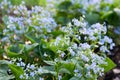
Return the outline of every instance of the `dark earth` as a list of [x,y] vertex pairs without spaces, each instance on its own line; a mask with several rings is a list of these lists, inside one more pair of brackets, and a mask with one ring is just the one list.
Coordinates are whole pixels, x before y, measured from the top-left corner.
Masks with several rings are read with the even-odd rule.
[[[115,46],[113,50],[111,51],[111,55],[109,55],[109,59],[110,58],[114,61],[117,66],[105,74],[104,79],[102,80],[120,80],[120,44],[119,46]],[[101,80],[101,79],[100,78],[100,80]]]

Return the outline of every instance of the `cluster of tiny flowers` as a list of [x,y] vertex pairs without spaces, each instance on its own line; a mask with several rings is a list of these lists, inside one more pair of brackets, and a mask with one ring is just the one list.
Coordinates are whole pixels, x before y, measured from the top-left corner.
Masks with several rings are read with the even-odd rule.
[[[58,29],[64,33],[66,34],[62,35],[59,35],[54,38],[51,32],[55,30],[57,26],[56,22],[54,20],[49,12],[50,11],[44,10],[47,9],[39,6],[30,7],[32,8],[30,10],[26,7],[24,2],[18,6],[14,6],[10,7],[10,10],[13,15],[9,15],[6,23],[6,27],[3,31],[4,36],[1,41],[4,42],[10,42],[9,40],[14,37],[14,40],[19,41],[25,36],[23,35],[33,31],[34,35],[40,36],[39,35],[43,36],[44,35],[43,41],[46,41],[46,46],[41,46],[44,47],[46,51],[47,49],[47,48],[55,53],[55,57],[54,59],[50,59],[52,63],[51,62],[52,67],[57,67],[56,69],[60,68],[55,64],[60,63],[73,63],[75,68],[73,72],[75,77],[77,77],[80,79],[85,76],[85,79],[97,80],[98,75],[102,76],[105,69],[100,66],[103,65],[108,65],[105,61],[106,56],[103,56],[99,53],[110,53],[109,49],[113,49],[115,45],[112,40],[112,39],[107,36],[106,37],[107,30],[106,26],[101,25],[100,23],[95,23],[97,24],[90,25],[82,18],[79,19],[81,20],[75,19],[73,19],[71,23]],[[14,64],[20,67],[24,70],[24,73],[19,76],[20,79],[27,80],[31,79],[33,80],[37,80],[36,76],[39,76],[39,80],[44,80],[44,79],[41,74],[48,73],[52,73],[56,74],[52,76],[56,76],[58,80],[62,80],[62,77],[65,75],[54,70],[53,68],[53,71],[45,69],[45,67],[50,67],[50,63],[46,63],[48,62],[44,60],[42,61],[49,65],[49,66],[46,65],[38,66],[38,64],[33,62],[34,63],[28,63],[26,64],[22,58],[11,58],[10,63]],[[3,9],[6,9],[3,4],[8,5],[10,5],[4,2],[8,0],[4,0],[0,5]],[[95,2],[91,3],[88,4],[92,5],[95,4],[99,4],[97,0],[92,0]],[[43,53],[44,58],[45,57],[49,57],[49,56],[45,50]],[[52,37],[46,36],[46,33],[50,33]],[[95,54],[95,49],[96,49],[99,48],[98,52],[96,53]],[[47,0],[47,2],[51,2],[52,4],[52,0]],[[45,38],[49,37],[49,40]],[[97,53],[101,55],[101,56],[97,55]],[[29,44],[29,41],[28,43],[25,44]],[[78,1],[80,0],[75,0]],[[56,75],[57,72],[57,77]]]
[[[103,53],[108,52],[109,54],[109,49],[112,49],[115,45],[112,40],[112,39],[107,36],[106,35],[107,31],[106,26],[104,26],[98,23],[94,24],[90,26],[87,22],[86,23],[82,17],[80,20],[80,21],[76,19],[73,19],[72,22],[74,23],[69,23],[68,26],[64,27],[61,28],[61,30],[67,33],[69,37],[75,38],[71,41],[73,41],[73,43],[71,43],[67,50],[68,50],[72,58],[74,59],[74,58],[81,62],[86,63],[82,66],[84,66],[83,68],[81,65],[82,64],[76,63],[77,65],[75,71],[74,69],[75,75],[75,76],[80,77],[84,76],[88,78],[92,78],[93,76],[97,74],[102,76],[104,71],[104,67],[103,69],[100,65],[107,65],[106,61],[105,63],[105,58],[101,56],[98,56],[95,52],[94,54],[94,50],[100,46],[100,50],[99,48],[98,53]],[[82,75],[84,71],[85,68],[87,70],[85,74],[86,75]],[[80,69],[79,66],[80,66],[82,67]],[[97,77],[96,78],[97,80]]]
[[[22,58],[12,58],[10,62],[12,64],[14,64],[20,67],[24,70],[24,74],[22,74],[20,75],[20,79],[31,79],[32,77],[34,80],[36,75],[41,75],[43,72],[43,70],[40,66],[39,68],[37,64],[31,64],[29,63],[27,64],[23,62]],[[43,78],[41,77],[39,77],[39,80],[43,80]]]
[[69,36],[74,38],[79,42],[81,43],[79,44],[83,50],[86,50],[88,48],[92,49],[93,48],[99,47],[100,45],[100,51],[103,52],[109,52],[109,49],[114,49],[112,48],[116,45],[113,43],[113,40],[107,36],[106,37],[107,30],[106,26],[104,26],[99,23],[94,24],[90,26],[82,19],[80,20],[82,21],[80,21],[76,19],[71,20],[73,21],[73,24],[69,23],[67,27],[62,27],[61,30],[63,30],[63,31],[68,33]]
[[[83,62],[85,64],[77,63],[76,61],[76,67],[74,71],[75,75],[74,73],[74,76],[80,77],[80,78],[84,76],[84,77],[89,78],[93,78],[93,76],[97,74],[98,75],[102,76],[104,73],[104,68],[103,68],[99,65],[107,65],[106,61],[105,63],[105,58],[103,57],[101,57],[91,51],[92,52],[88,51],[90,52],[85,51],[87,52],[83,51],[82,52],[78,50],[76,50],[76,55],[78,55],[74,57],[78,60],[77,61]],[[86,70],[86,72],[83,71]],[[84,74],[86,75],[83,75]],[[97,80],[97,77],[96,78]]]
[[60,47],[64,47],[65,45],[69,46],[70,42],[69,38],[65,37],[67,36],[64,37],[58,36],[54,41],[50,42],[50,46],[52,47],[53,46],[59,47],[58,46]]
[[[3,0],[0,4],[0,10],[5,11],[5,12],[10,13],[10,11],[12,8],[13,7],[11,3],[9,3],[11,2],[7,0]],[[7,9],[6,10],[6,8],[7,8]]]
[[[30,9],[28,9],[25,5],[25,3],[23,3],[17,6],[17,5],[12,6],[12,8],[10,8],[11,13],[10,11],[10,13],[15,14],[13,15],[15,16],[11,15],[6,16],[8,17],[7,22],[5,22],[6,26],[6,28],[4,28],[3,32],[4,36],[2,40],[2,41],[6,41],[13,37],[16,40],[20,40],[21,38],[20,36],[27,33],[28,31],[29,33],[30,28],[32,28],[32,32],[35,32],[36,34],[43,33],[46,31],[46,32],[50,32],[56,28],[57,26],[56,22],[54,20],[51,16],[51,14],[47,11],[48,10],[44,8],[39,6],[35,6]],[[7,7],[6,9],[8,9]]]

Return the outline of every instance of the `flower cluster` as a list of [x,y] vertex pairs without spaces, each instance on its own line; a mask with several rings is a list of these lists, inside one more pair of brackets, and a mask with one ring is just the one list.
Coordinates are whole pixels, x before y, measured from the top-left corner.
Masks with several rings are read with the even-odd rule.
[[[77,59],[79,61],[82,63],[79,63],[77,61],[76,64],[77,64],[75,70],[74,69],[75,75],[75,76],[80,77],[81,80],[82,76],[88,77],[91,78],[94,76],[97,80],[96,74],[101,75],[103,75],[104,68],[103,68],[99,65],[107,65],[106,61],[105,63],[105,58],[101,56],[101,57],[97,55],[94,51],[96,50],[96,48],[100,47],[98,51],[97,52],[98,54],[108,52],[106,53],[110,53],[109,49],[110,50],[111,48],[112,50],[115,45],[112,40],[112,39],[107,36],[106,37],[106,33],[107,31],[106,26],[104,26],[98,23],[94,24],[90,26],[87,22],[86,23],[82,17],[80,20],[80,21],[76,19],[73,19],[72,22],[74,23],[69,23],[67,27],[63,27],[60,29],[64,31],[68,34],[67,36],[71,37],[73,42],[68,48],[68,50],[70,54],[73,59]],[[86,70],[87,70],[86,73],[83,71]],[[87,75],[83,75],[84,73]],[[84,65],[82,64],[83,61]],[[80,67],[82,68],[79,68]]]
[[61,31],[62,30],[68,33],[68,35],[72,37],[80,43],[79,46],[80,46],[84,49],[82,50],[86,50],[87,48],[92,49],[94,49],[100,46],[100,51],[103,52],[109,52],[109,49],[113,49],[113,48],[115,45],[112,40],[112,39],[107,36],[105,36],[107,32],[107,30],[106,26],[104,26],[99,23],[94,24],[90,26],[89,26],[87,22],[85,22],[81,17],[81,21],[79,21],[76,19],[71,20],[73,21],[73,25],[72,23],[69,23],[67,27],[62,27]]
[[39,68],[37,64],[31,64],[29,63],[27,64],[23,62],[22,58],[12,58],[10,62],[10,64],[14,64],[22,68],[23,70],[24,68],[24,74],[22,74],[20,75],[20,79],[35,79],[36,78],[37,79],[35,76],[39,76],[38,79],[41,80],[42,80],[44,79],[38,75],[41,75],[39,74],[43,73],[43,70],[40,66]]
[[[101,53],[109,52],[110,47],[109,47],[111,44],[115,44],[111,41],[113,40],[107,36],[105,36],[106,32],[107,31],[105,26],[103,26],[100,24],[99,23],[89,26],[87,22],[83,21],[85,20],[81,18],[81,21],[77,20],[78,19],[73,19],[73,23],[69,23],[68,26],[64,27],[61,27],[61,30],[66,33],[65,34],[64,36],[62,35],[60,35],[54,39],[47,41],[48,46],[45,47],[49,48],[56,53],[57,53],[56,56],[59,56],[55,58],[54,61],[50,61],[52,62],[52,66],[50,66],[51,64],[49,62],[45,61],[47,64],[50,64],[49,66],[50,67],[53,67],[53,69],[52,71],[45,68],[45,66],[38,66],[36,63],[32,64],[27,64],[23,62],[21,58],[17,60],[16,60],[12,63],[23,68],[21,69],[24,69],[24,74],[21,74],[20,77],[22,79],[36,79],[36,76],[40,76],[43,74],[50,73],[56,75],[58,78],[60,80],[64,77],[63,73],[60,72],[61,69],[57,71],[56,70],[56,66],[58,66],[66,69],[64,65],[64,64],[66,65],[72,63],[72,65],[75,67],[71,69],[74,71],[71,73],[68,70],[69,74],[75,73],[74,74],[73,77],[76,77],[80,79],[84,78],[87,79],[97,79],[98,75],[102,76],[104,73],[104,68],[100,65],[107,65],[107,62],[105,62],[105,57],[100,54]],[[97,53],[101,55],[102,56],[98,56],[94,51],[97,47],[101,46]],[[43,56],[46,57],[48,57],[48,53],[44,52]],[[96,39],[91,39],[91,37],[93,37]],[[114,45],[112,45],[113,48]],[[40,79],[42,78],[40,77],[39,77]],[[101,41],[102,39],[102,43]],[[87,30],[89,31],[86,31]],[[104,48],[105,47],[107,48]],[[54,64],[54,67],[53,66]]]
[[[68,25],[64,26],[58,26],[52,17],[53,16],[52,11],[50,13],[48,7],[52,6],[52,2],[51,0],[47,0],[47,2],[51,2],[50,3],[47,7],[35,6],[28,8],[23,1],[22,4],[18,5],[11,6],[9,9],[9,13],[4,17],[3,18],[4,24],[3,35],[1,41],[1,43],[8,42],[11,44],[9,45],[3,45],[2,48],[3,46],[5,50],[4,52],[10,60],[10,63],[14,65],[9,66],[16,79],[20,80],[45,80],[43,79],[52,80],[60,80],[64,79],[87,80],[97,80],[98,76],[102,76],[104,73],[104,66],[108,65],[106,61],[106,57],[104,53],[110,53],[109,49],[113,49],[114,45],[113,40],[106,35],[107,31],[107,30],[106,26],[102,25],[103,24],[97,23],[92,25],[88,25],[90,24],[84,20],[84,17],[81,17],[80,20],[76,19],[73,19],[72,22],[68,23]],[[12,5],[9,3],[4,4],[6,0],[0,4],[1,9],[8,9],[3,6],[7,5]],[[97,4],[99,3],[94,0],[94,3],[89,3],[90,5]],[[16,68],[19,69],[18,71],[19,74],[15,74],[14,72],[17,72]],[[21,71],[20,73],[19,71],[20,69]],[[80,0],[75,0],[78,1]]]
[[57,25],[53,18],[52,18],[50,13],[46,10],[45,9],[45,8],[39,6],[35,6],[33,7],[29,10],[25,5],[25,3],[23,3],[17,6],[15,5],[14,7],[13,5],[11,9],[10,7],[10,10],[13,15],[8,15],[7,18],[8,16],[7,22],[4,23],[7,25],[5,29],[4,27],[3,34],[6,36],[4,37],[3,37],[2,41],[7,41],[11,39],[12,38],[14,38],[16,40],[20,40],[22,35],[27,33],[30,32],[29,30],[32,29],[31,32],[36,33],[36,35],[38,35],[37,33],[51,32],[51,31],[55,29]]

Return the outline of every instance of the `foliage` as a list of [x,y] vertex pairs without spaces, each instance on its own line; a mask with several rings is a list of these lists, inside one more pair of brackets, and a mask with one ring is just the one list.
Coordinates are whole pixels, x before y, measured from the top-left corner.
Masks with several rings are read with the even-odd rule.
[[120,14],[119,16],[120,9],[120,5],[118,4],[120,1],[120,0],[73,0],[75,1],[71,0],[64,0],[60,2],[57,6],[56,12],[55,19],[58,24],[66,25],[69,22],[74,18],[80,19],[78,18],[82,15],[85,15],[86,16],[85,19],[86,20],[90,23],[88,24],[93,24],[98,22],[102,23],[104,22],[108,22],[105,24],[110,25],[112,25],[112,29],[111,27],[109,31],[108,30],[108,35],[113,38],[116,43],[117,44],[119,45],[120,43],[118,42],[119,38],[119,37],[116,38],[116,36],[119,36],[120,36],[120,35],[115,32],[114,29],[116,30],[116,26],[118,29],[120,25],[119,21],[120,23]]
[[[116,66],[106,55],[106,54],[110,54],[110,50],[115,46],[112,39],[107,36],[107,26],[99,23],[96,23],[92,25],[87,22],[84,18],[86,18],[83,16],[81,17],[77,14],[82,13],[77,9],[83,7],[77,4],[73,6],[73,3],[68,0],[60,4],[66,5],[64,6],[59,5],[59,9],[62,9],[60,13],[65,13],[66,15],[70,12],[70,13],[67,17],[68,17],[69,22],[67,24],[67,20],[64,24],[66,26],[59,26],[56,22],[57,18],[61,18],[59,16],[55,17],[56,20],[53,19],[54,14],[51,13],[55,11],[52,8],[50,12],[50,8],[47,5],[43,7],[39,6],[33,6],[29,8],[26,3],[23,2],[20,4],[15,5],[11,4],[13,2],[9,2],[3,3],[1,1],[0,9],[2,12],[2,22],[0,22],[2,27],[1,29],[0,52],[1,50],[0,57],[1,61],[0,62],[0,67],[3,66],[5,67],[0,68],[0,73],[1,75],[2,69],[5,76],[7,76],[6,80],[15,78],[17,80],[97,80],[98,76],[103,76],[104,72],[108,71],[114,67]],[[73,10],[72,14],[68,9],[68,11],[65,10],[69,8]],[[6,72],[8,69],[11,74],[8,75]],[[0,76],[0,80],[4,78],[4,75]],[[52,2],[49,4],[46,2],[49,6],[53,3]],[[72,16],[73,12],[78,12],[73,15]],[[75,15],[78,19],[73,18]],[[65,19],[63,19],[62,20],[58,23],[62,24],[61,21]],[[62,15],[62,17],[65,18],[66,16]],[[55,6],[51,7],[54,8]]]

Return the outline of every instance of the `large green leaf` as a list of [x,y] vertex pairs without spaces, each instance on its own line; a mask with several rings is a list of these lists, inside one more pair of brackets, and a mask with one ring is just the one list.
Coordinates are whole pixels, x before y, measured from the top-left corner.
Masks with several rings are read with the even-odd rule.
[[111,59],[107,57],[105,61],[109,64],[105,65],[102,65],[103,68],[104,66],[104,71],[107,72],[114,68],[116,65]]
[[25,45],[25,50],[28,52],[32,50],[37,46],[40,45],[38,43],[34,43],[30,45]]
[[76,66],[72,63],[62,63],[61,67],[60,65],[61,68],[59,69],[63,69],[62,68],[67,70],[67,72],[65,73],[72,74],[74,71],[74,66]]
[[16,79],[19,80],[20,80],[20,74],[21,76],[24,72],[22,68],[13,64],[8,64],[8,65],[12,72],[15,76]]
[[21,55],[21,54],[13,52],[12,52],[8,49],[5,51],[7,52],[7,56],[12,57],[20,57]]
[[8,66],[9,62],[5,60],[0,60],[0,80],[9,80],[14,78],[14,76],[12,75],[8,75],[7,70],[8,70]]

